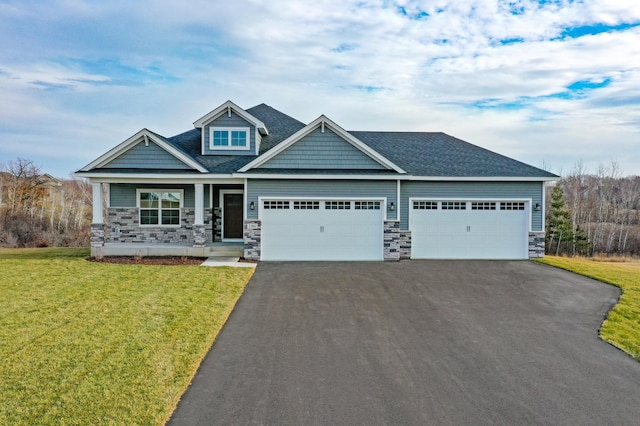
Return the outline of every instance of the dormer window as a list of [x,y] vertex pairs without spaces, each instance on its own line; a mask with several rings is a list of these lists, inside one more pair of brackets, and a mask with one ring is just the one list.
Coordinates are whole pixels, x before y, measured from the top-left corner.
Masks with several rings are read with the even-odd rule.
[[250,150],[250,128],[228,128],[210,127],[209,149],[214,150]]

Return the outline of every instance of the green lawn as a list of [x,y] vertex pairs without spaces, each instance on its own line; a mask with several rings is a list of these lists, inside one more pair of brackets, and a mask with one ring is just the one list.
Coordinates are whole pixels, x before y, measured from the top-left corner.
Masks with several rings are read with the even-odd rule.
[[640,360],[640,262],[621,263],[617,262],[602,262],[579,258],[571,258],[547,256],[540,262],[574,272],[607,283],[620,287],[623,292],[619,302],[612,310],[603,324],[600,331],[600,335],[604,340],[625,351],[635,358]]
[[167,420],[207,351],[236,303],[253,272],[252,268],[208,268],[196,266],[161,266],[121,265],[87,262],[88,249],[0,249],[0,424],[22,425],[43,424],[86,424],[159,425]]

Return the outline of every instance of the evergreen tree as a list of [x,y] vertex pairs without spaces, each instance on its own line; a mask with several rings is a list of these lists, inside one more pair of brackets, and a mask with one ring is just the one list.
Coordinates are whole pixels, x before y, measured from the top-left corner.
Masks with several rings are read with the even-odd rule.
[[569,212],[566,208],[563,192],[561,185],[558,182],[553,189],[551,195],[551,199],[550,208],[548,212],[546,223],[546,250],[548,254],[553,254],[558,255],[564,252],[563,247],[566,247],[568,243],[573,241],[573,237],[572,226]]

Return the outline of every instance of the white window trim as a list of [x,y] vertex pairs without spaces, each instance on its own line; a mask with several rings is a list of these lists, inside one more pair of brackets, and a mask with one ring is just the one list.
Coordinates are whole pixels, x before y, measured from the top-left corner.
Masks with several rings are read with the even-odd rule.
[[[182,211],[184,204],[184,189],[171,189],[141,188],[136,188],[136,205],[138,209],[138,225],[143,228],[152,228],[156,227],[171,228],[177,228],[181,227]],[[162,210],[161,205],[161,195],[160,195],[158,211],[159,213],[159,224],[149,224],[143,225],[141,222],[140,213],[141,209],[140,204],[140,192],[156,192],[160,193],[167,192],[179,192],[180,194],[179,219],[179,223],[176,225],[165,225],[161,224],[161,214]]]
[[[218,151],[223,150],[234,150],[245,151],[250,150],[251,144],[251,140],[250,138],[251,132],[249,127],[221,127],[209,126],[209,150],[214,150]],[[214,131],[227,131],[229,144],[231,144],[231,131],[241,131],[245,132],[247,142],[246,146],[215,146],[213,137]]]

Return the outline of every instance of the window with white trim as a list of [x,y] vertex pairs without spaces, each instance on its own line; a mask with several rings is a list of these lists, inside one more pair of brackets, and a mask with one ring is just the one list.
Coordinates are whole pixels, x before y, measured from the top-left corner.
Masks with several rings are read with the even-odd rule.
[[380,201],[355,201],[354,204],[354,209],[357,210],[380,210]]
[[501,202],[500,205],[500,209],[503,210],[525,210],[525,202]]
[[179,226],[183,195],[183,190],[144,190],[138,191],[139,220],[140,225],[161,226]]
[[209,149],[214,150],[246,150],[250,149],[250,128],[228,128],[210,127],[210,132]]
[[439,204],[435,201],[414,201],[413,204],[413,209],[422,210],[437,210]]

